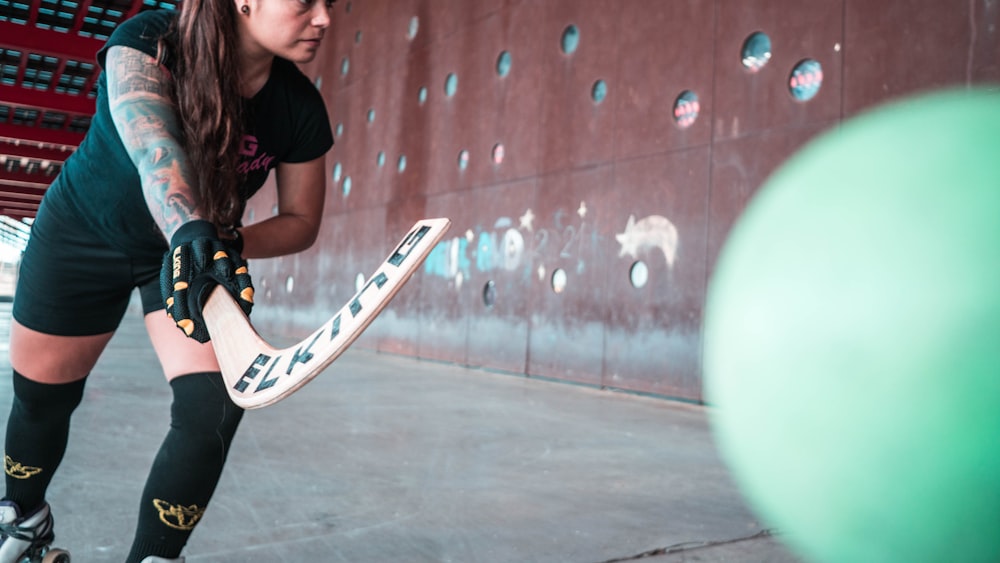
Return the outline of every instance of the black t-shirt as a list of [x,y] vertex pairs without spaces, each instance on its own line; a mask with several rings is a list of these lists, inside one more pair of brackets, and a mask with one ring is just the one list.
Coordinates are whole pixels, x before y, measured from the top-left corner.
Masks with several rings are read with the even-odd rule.
[[[97,110],[87,134],[79,147],[66,161],[61,172],[45,196],[55,205],[69,205],[75,215],[115,248],[137,258],[159,259],[166,250],[166,242],[148,210],[143,194],[138,173],[118,135],[109,110],[106,73],[102,71],[98,81]],[[244,179],[241,189],[245,200],[258,191],[279,162],[295,163],[309,161],[324,155],[334,143],[323,98],[305,75],[290,61],[275,57],[268,82],[247,104],[247,132],[241,145],[240,170]],[[152,10],[141,13],[119,25],[98,54],[98,62],[103,68],[107,49],[112,46],[126,46],[156,57],[159,38],[169,31],[175,12],[162,10]],[[167,56],[164,64],[173,72],[172,58]]]

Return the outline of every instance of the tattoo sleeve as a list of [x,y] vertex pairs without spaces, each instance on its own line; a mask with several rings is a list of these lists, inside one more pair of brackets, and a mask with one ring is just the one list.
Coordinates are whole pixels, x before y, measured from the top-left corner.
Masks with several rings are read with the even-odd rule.
[[200,217],[194,188],[198,180],[183,149],[183,128],[169,93],[169,74],[149,55],[127,47],[116,46],[109,49],[106,62],[110,111],[118,133],[139,175],[145,200],[155,221],[163,231],[168,241],[181,224]]

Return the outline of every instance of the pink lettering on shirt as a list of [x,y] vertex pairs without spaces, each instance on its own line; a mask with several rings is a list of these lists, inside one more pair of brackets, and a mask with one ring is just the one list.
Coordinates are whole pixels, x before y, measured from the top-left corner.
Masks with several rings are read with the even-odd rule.
[[251,135],[245,135],[242,140],[240,150],[240,154],[243,158],[238,166],[238,172],[245,174],[260,170],[270,170],[275,157],[266,153],[256,154],[259,148],[259,144],[257,138]]

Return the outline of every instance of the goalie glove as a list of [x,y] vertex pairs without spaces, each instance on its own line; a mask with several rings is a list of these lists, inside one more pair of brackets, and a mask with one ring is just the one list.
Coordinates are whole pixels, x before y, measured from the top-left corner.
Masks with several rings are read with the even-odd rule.
[[208,221],[196,220],[182,225],[171,238],[170,249],[164,257],[160,278],[161,292],[165,302],[167,314],[186,335],[202,343],[211,339],[201,313],[210,291],[215,285],[221,285],[227,289],[240,306],[245,314],[249,315],[253,304],[253,289],[246,262],[240,255],[239,251],[220,239],[214,225]]

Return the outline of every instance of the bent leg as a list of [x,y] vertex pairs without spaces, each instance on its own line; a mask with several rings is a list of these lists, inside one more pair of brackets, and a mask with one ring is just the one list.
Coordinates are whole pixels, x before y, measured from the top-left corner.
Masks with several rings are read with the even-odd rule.
[[228,395],[211,346],[186,337],[161,310],[146,314],[147,330],[173,392],[170,427],[152,466],[141,498],[137,529],[128,562],[138,562],[150,555],[167,558],[177,558],[204,512],[220,479],[231,443],[244,411],[234,404]]
[[136,563],[151,555],[168,558],[177,558],[193,530],[202,517],[220,478],[232,440],[243,414],[242,410],[229,399],[220,372],[194,373],[174,378],[170,383],[173,393],[170,428],[155,459],[142,495],[136,534],[127,562]]
[[12,326],[10,357],[14,368],[13,379],[14,397],[7,425],[4,462],[6,486],[5,498],[13,501],[26,513],[31,512],[44,503],[45,494],[54,473],[61,462],[67,446],[71,415],[82,399],[86,377],[110,338],[110,334],[87,337],[69,337],[48,335],[30,330],[15,321]]

